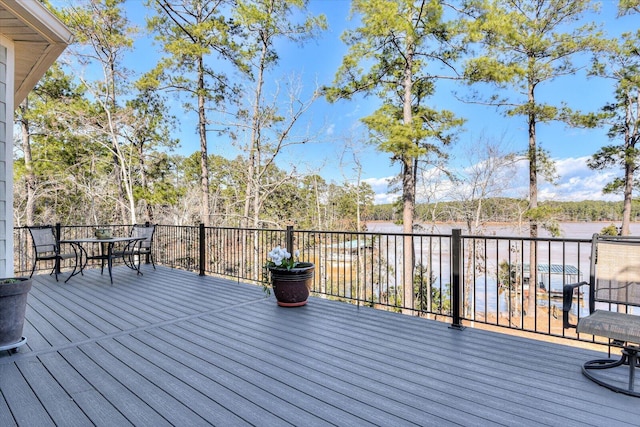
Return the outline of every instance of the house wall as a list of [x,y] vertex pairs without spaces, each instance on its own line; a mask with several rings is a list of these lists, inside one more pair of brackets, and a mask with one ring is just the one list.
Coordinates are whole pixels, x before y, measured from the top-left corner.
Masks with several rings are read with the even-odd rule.
[[13,220],[12,213],[13,195],[11,190],[13,186],[13,113],[14,109],[13,100],[14,89],[13,85],[14,77],[14,53],[13,44],[0,36],[0,277],[13,277]]

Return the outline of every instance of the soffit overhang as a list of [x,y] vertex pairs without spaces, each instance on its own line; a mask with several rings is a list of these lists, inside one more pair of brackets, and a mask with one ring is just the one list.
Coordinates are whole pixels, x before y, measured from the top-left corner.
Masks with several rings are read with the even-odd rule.
[[0,35],[14,43],[15,58],[14,75],[14,106],[17,107],[27,96],[40,79],[74,38],[69,29],[48,10],[36,0],[0,0]]

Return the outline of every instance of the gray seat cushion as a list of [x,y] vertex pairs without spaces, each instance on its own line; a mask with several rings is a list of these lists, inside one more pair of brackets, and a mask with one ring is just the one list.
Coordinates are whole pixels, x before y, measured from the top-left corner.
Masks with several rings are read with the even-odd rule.
[[621,341],[640,344],[640,316],[603,310],[596,310],[590,315],[581,319],[577,326],[577,332],[598,336],[602,336]]

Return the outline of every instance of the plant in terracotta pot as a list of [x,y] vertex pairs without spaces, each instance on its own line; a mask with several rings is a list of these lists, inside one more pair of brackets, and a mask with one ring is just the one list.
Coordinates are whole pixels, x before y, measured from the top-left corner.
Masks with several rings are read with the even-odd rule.
[[[266,266],[270,273],[270,283],[279,306],[288,307],[295,307],[305,305],[307,301],[312,284],[315,267],[313,263],[299,261],[299,251],[296,250],[293,256],[287,250],[278,246],[268,253],[268,260]],[[265,292],[269,293],[269,287],[265,282]]]
[[29,278],[21,277],[0,279],[0,350],[7,350],[16,351],[18,347],[26,343],[26,338],[22,336],[26,309],[27,295],[31,288],[33,281]]

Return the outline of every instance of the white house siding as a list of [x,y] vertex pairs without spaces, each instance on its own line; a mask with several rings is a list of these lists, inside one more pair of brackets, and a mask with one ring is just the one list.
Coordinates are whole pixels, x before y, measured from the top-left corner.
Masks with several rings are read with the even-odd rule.
[[0,277],[13,277],[13,222],[12,213],[13,193],[7,189],[13,189],[13,161],[12,157],[13,139],[13,94],[14,56],[13,45],[0,37]]
[[41,3],[35,0],[0,0],[0,278],[14,276],[13,257],[13,217],[13,119],[14,109],[28,94],[64,50],[73,41],[73,36],[69,29]]

